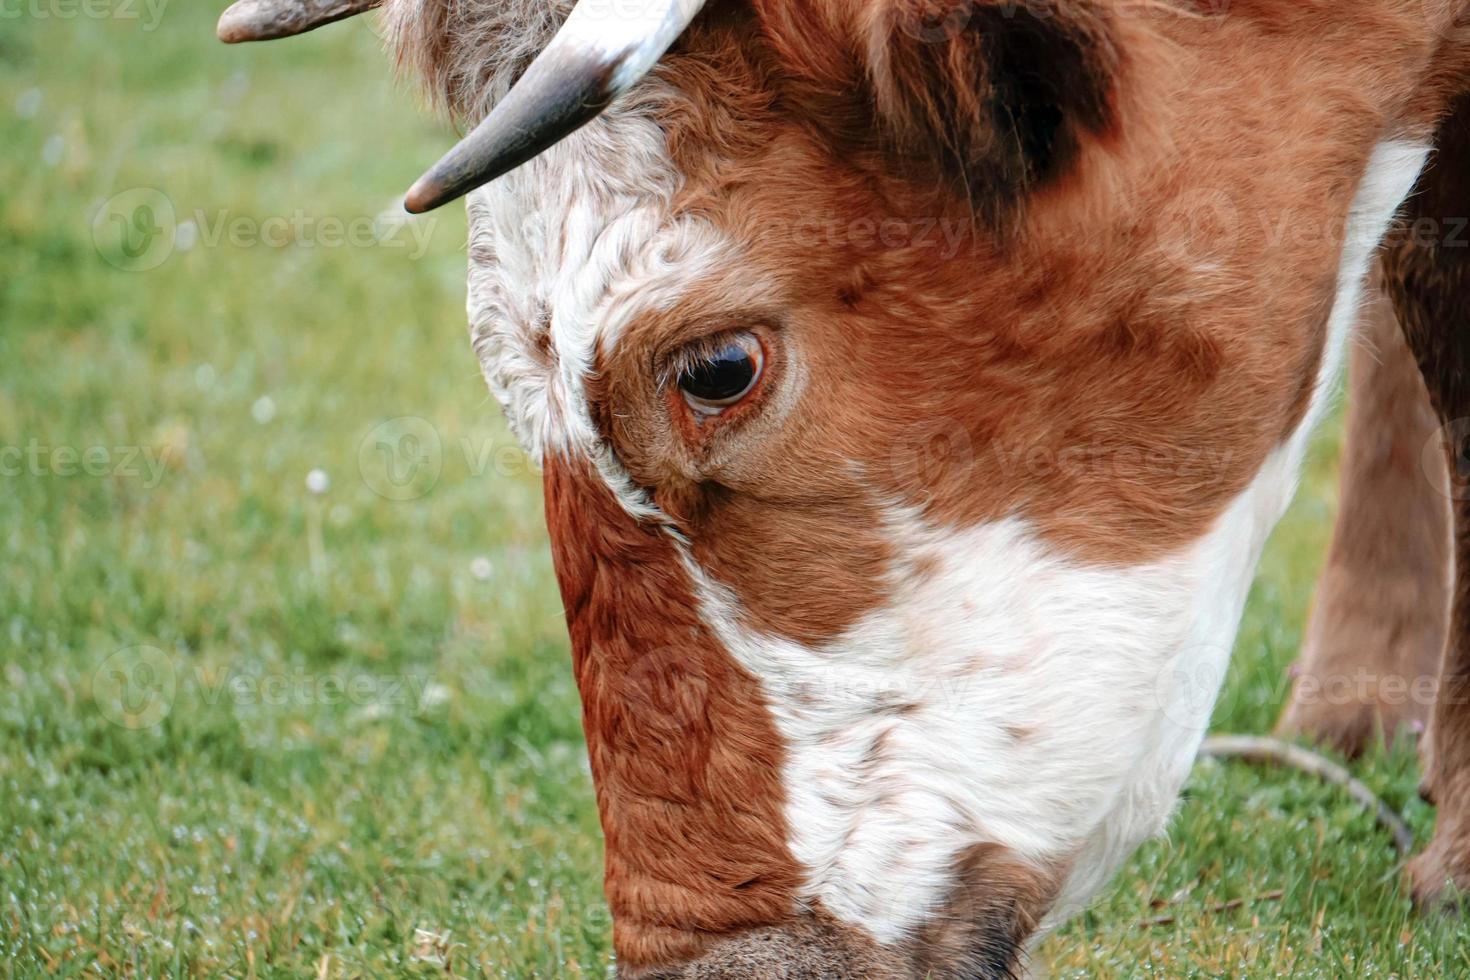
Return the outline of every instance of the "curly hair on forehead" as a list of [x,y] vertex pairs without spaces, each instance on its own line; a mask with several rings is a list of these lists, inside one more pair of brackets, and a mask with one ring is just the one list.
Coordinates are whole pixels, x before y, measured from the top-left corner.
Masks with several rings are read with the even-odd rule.
[[[1020,0],[744,0],[712,3],[706,17],[733,28],[749,58],[763,65],[771,95],[787,111],[827,131],[838,154],[879,152],[887,170],[958,191],[982,217],[999,218],[1030,190],[1066,173],[1084,134],[1106,132],[1115,122],[1115,88],[1122,61],[1111,27],[1115,4],[1088,0],[1059,0],[1042,4]],[[402,69],[419,76],[434,104],[464,124],[476,121],[500,100],[549,41],[574,5],[570,0],[386,0],[384,17]],[[699,56],[699,34],[686,39],[685,53]]]

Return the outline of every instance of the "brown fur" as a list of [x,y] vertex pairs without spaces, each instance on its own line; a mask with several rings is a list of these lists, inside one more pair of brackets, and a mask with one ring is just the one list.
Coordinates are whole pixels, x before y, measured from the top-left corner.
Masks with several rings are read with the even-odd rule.
[[768,718],[757,683],[734,664],[694,614],[687,579],[666,537],[625,515],[600,480],[582,464],[552,458],[545,469],[547,519],[572,642],[574,669],[583,701],[584,725],[606,842],[606,892],[614,918],[614,942],[620,960],[630,971],[695,956],[716,936],[784,921],[793,912],[797,870],[787,850],[780,773],[783,750]]
[[1437,675],[1448,609],[1449,555],[1448,487],[1441,460],[1423,451],[1439,426],[1417,365],[1406,344],[1387,298],[1379,295],[1364,313],[1363,342],[1352,353],[1348,432],[1342,463],[1340,512],[1314,602],[1292,698],[1277,728],[1281,733],[1305,735],[1356,756],[1379,732],[1391,738],[1407,729],[1421,731],[1429,720],[1432,698],[1425,697]]

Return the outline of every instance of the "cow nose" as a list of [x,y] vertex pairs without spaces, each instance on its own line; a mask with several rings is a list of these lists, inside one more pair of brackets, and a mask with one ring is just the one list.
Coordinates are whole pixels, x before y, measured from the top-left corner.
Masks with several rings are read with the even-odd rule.
[[822,916],[806,916],[781,926],[755,929],[720,940],[702,956],[681,966],[634,974],[624,974],[625,980],[918,980],[908,957],[879,944],[858,930]]
[[621,980],[1007,980],[1030,975],[1027,951],[1047,910],[1052,906],[1069,864],[1065,862],[1040,865],[1018,859],[1002,845],[981,842],[965,850],[956,862],[950,890],[901,941],[880,944],[866,928],[836,918],[818,901],[790,919],[714,938],[694,959],[676,964],[621,969]]

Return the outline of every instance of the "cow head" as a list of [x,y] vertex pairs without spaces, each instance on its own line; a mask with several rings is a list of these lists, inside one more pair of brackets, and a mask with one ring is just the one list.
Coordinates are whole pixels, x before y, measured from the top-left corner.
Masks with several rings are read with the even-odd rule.
[[[470,327],[484,373],[522,443],[544,465],[547,521],[565,605],[607,852],[606,887],[625,976],[986,977],[1012,973],[1038,931],[1078,907],[1167,815],[1204,730],[1261,545],[1285,505],[1378,238],[1422,165],[1430,112],[1418,93],[1448,24],[1437,3],[1139,0],[716,0],[584,0],[554,44],[568,9],[524,0],[386,0],[385,16],[400,54],[453,114],[479,128],[408,196],[418,210],[470,189]],[[301,0],[317,21],[373,4]]]

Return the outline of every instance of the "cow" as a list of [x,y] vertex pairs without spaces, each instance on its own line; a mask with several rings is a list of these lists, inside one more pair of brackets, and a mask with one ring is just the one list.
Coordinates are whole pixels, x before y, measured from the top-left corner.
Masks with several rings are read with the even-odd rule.
[[[622,977],[1002,977],[1022,972],[1035,941],[1086,903],[1140,843],[1163,828],[1202,741],[1262,545],[1292,497],[1311,431],[1325,414],[1362,310],[1380,350],[1356,364],[1346,498],[1285,730],[1359,747],[1377,726],[1427,721],[1426,790],[1439,805],[1435,838],[1408,868],[1413,895],[1431,907],[1470,882],[1470,587],[1448,570],[1470,547],[1461,419],[1470,414],[1470,257],[1451,231],[1470,207],[1470,3],[1453,0],[714,0],[384,0],[381,15],[400,61],[469,135],[406,193],[407,209],[422,212],[467,194],[470,328],[475,355],[514,432],[544,471],[545,508],[603,832],[615,956]],[[242,0],[220,20],[225,41],[288,36],[379,5],[378,0]],[[1372,697],[1326,709],[1300,685],[1354,669],[1434,675],[1434,707],[1395,717]]]

